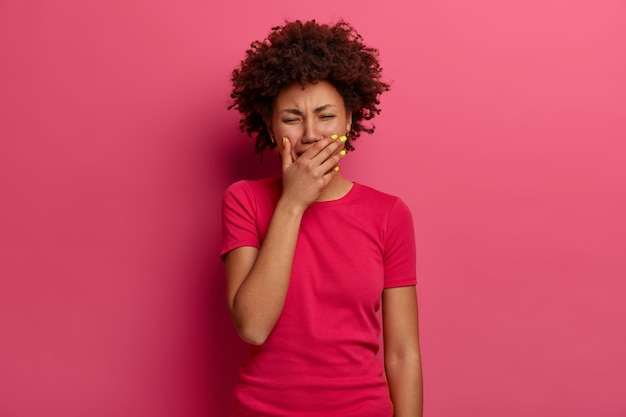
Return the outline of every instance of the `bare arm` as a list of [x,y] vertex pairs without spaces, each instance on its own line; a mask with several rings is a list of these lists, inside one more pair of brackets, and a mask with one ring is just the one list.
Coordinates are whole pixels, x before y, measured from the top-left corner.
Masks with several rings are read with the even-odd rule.
[[417,300],[414,285],[405,287],[391,288],[383,290],[383,327],[385,368],[392,402],[394,406],[394,417],[422,417],[423,405],[423,393],[421,359],[419,343]]
[[337,150],[343,147],[343,142],[327,139],[318,142],[310,148],[295,162],[292,157],[290,144],[287,140],[282,153],[283,167],[283,192],[278,202],[271,220],[262,248],[242,247],[233,250],[226,255],[225,260],[227,280],[228,301],[231,315],[240,336],[249,343],[257,345],[264,343],[272,330],[282,311],[286,297],[300,224],[305,210],[315,200],[336,174],[334,168],[341,157]]

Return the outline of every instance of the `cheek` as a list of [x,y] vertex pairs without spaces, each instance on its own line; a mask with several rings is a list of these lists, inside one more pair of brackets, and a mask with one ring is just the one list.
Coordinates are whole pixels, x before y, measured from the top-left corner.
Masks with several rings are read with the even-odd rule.
[[300,130],[297,125],[291,125],[276,123],[275,122],[273,130],[275,137],[282,139],[282,137],[296,136]]
[[277,126],[274,130],[276,141],[278,143],[282,146],[282,138],[285,137],[294,145],[303,135],[303,130],[301,125],[295,124],[293,125],[281,125]]
[[291,144],[293,149],[296,145],[298,141],[299,136],[296,134],[289,134],[289,132],[282,130],[277,129],[276,131],[275,129],[276,136],[277,134],[275,141],[276,139],[277,148],[279,152],[282,152],[283,148],[284,148],[283,143],[283,137],[286,137],[287,139]]
[[342,118],[337,118],[331,123],[324,126],[323,131],[324,135],[327,136],[334,134],[342,135],[346,133],[346,127],[347,123],[346,119]]
[[[296,146],[298,141],[297,137],[288,135],[284,135],[284,137],[287,137],[287,139],[291,144],[291,149],[293,150],[295,146]],[[282,137],[281,140],[281,149],[283,148],[282,143]]]

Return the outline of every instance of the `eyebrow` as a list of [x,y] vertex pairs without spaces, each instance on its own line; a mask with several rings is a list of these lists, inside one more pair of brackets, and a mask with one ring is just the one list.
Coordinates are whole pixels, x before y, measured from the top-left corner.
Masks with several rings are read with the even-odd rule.
[[[303,115],[303,112],[298,109],[294,108],[288,108],[280,111],[280,114],[284,112],[293,114],[301,116]],[[332,104],[326,104],[321,106],[314,109],[314,113],[319,113],[324,111],[331,107],[337,107],[336,105]]]

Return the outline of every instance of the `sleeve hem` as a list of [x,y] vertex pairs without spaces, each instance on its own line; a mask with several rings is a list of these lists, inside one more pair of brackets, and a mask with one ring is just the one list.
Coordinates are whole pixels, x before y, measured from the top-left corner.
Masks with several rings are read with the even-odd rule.
[[220,252],[220,257],[223,261],[224,260],[224,256],[229,252],[240,247],[247,246],[254,247],[258,249],[260,249],[260,245],[259,245],[258,241],[248,240],[250,241],[243,241],[233,242],[223,247]]
[[417,285],[417,281],[415,277],[409,277],[407,278],[403,278],[387,281],[385,282],[384,287],[385,289],[389,288],[393,288],[407,286],[413,286]]

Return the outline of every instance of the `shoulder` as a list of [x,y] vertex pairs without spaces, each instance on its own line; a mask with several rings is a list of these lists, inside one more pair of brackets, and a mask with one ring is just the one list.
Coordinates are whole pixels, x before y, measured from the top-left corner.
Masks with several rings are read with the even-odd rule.
[[281,185],[280,178],[264,178],[266,179],[252,180],[240,180],[227,187],[224,193],[224,197],[225,199],[231,196],[240,197],[247,196],[252,197],[257,196],[279,194]]
[[239,193],[260,192],[264,190],[270,190],[276,187],[278,178],[267,178],[255,180],[240,180],[233,183],[227,187],[225,193],[235,194]]
[[399,210],[411,213],[406,203],[398,196],[384,192],[368,186],[358,183],[354,183],[357,187],[359,199],[386,212]]
[[269,213],[273,212],[273,208],[278,200],[282,191],[282,182],[280,177],[255,180],[240,180],[230,185],[225,191],[223,197],[223,206],[224,210],[233,209],[242,209],[249,212]]

